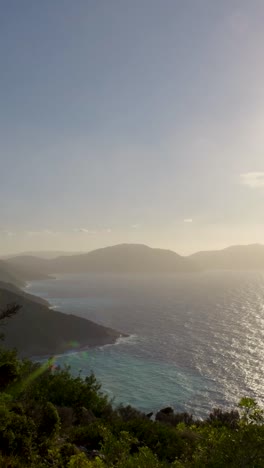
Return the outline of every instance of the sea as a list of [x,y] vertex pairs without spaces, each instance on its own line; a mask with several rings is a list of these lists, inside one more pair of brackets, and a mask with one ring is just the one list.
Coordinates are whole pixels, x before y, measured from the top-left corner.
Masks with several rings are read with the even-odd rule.
[[72,313],[129,335],[127,338],[119,338],[115,344],[65,354],[56,357],[57,365],[70,365],[73,375],[80,374],[84,377],[93,372],[102,386],[102,391],[108,395],[115,405],[130,405],[145,412],[155,412],[164,407],[171,406],[177,411],[187,411],[199,418],[205,418],[213,408],[235,409],[241,397],[248,396],[256,399],[259,404],[264,404],[264,272],[211,271],[207,272],[170,275],[98,274],[57,275],[55,279],[31,282],[26,291],[47,299],[53,307],[66,313]]

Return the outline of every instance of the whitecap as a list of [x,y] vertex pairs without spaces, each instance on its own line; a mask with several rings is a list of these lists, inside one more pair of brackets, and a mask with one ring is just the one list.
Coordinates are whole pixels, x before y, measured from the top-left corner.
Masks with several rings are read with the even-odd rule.
[[134,334],[128,336],[124,336],[120,335],[120,337],[113,343],[107,344],[97,347],[97,349],[102,350],[108,347],[111,347],[120,345],[125,344],[129,344],[133,345],[137,343],[139,338],[138,335]]

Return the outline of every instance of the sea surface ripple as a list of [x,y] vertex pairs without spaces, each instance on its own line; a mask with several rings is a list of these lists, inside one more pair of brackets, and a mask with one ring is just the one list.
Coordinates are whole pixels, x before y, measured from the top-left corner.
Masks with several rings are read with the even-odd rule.
[[155,411],[169,404],[179,411],[187,410],[202,418],[215,406],[234,407],[242,395],[256,398],[259,403],[264,404],[264,272],[236,272],[224,271],[189,274],[165,275],[123,275],[105,274],[59,275],[56,280],[36,281],[31,283],[27,291],[49,300],[51,305],[66,313],[73,313],[129,334],[130,338],[118,340],[117,344],[61,356],[57,358],[58,364],[69,363],[73,373],[81,372],[83,377],[93,371],[102,385],[102,389],[117,403],[130,404],[144,411]]

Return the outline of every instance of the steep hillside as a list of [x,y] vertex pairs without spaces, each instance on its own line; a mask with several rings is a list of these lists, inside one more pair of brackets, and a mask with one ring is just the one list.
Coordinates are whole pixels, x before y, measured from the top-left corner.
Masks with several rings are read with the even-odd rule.
[[25,298],[33,301],[38,304],[45,305],[43,306],[49,307],[50,305],[48,301],[42,298],[28,293],[11,283],[7,283],[0,281],[0,290],[3,289],[7,290]]
[[5,337],[5,345],[11,348],[16,347],[20,356],[47,355],[51,355],[86,346],[91,346],[102,345],[115,342],[120,335],[117,331],[99,325],[88,320],[49,309],[47,306],[40,304],[26,295],[18,294],[6,289],[0,288],[0,308],[4,310],[7,304],[17,304],[23,306],[16,316],[6,322],[4,329]]

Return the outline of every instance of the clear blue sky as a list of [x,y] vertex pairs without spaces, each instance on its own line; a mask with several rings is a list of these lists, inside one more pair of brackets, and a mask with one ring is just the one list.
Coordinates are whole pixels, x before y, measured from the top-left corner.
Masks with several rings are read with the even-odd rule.
[[86,250],[120,242],[141,242],[186,253],[199,249],[221,247],[235,243],[264,242],[264,53],[264,0],[44,0],[2,0],[0,15],[0,214],[0,253],[40,249]]

